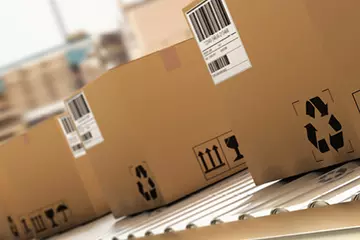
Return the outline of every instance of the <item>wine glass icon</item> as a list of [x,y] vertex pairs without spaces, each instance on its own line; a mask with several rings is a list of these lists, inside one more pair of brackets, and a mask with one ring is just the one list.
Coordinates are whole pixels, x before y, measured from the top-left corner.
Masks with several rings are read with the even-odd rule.
[[60,226],[55,222],[54,218],[55,214],[54,210],[52,208],[50,209],[49,209],[44,212],[47,218],[51,221],[52,225],[52,229],[53,228]]
[[245,157],[240,153],[239,146],[239,144],[235,136],[236,135],[234,135],[227,138],[224,140],[227,147],[231,149],[235,149],[234,150],[236,154],[236,159],[235,157],[234,162],[239,160]]

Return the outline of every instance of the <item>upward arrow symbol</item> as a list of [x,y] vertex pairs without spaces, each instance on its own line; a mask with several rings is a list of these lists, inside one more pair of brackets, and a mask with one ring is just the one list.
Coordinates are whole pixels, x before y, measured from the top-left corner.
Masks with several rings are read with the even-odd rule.
[[213,147],[213,151],[214,150],[217,157],[218,161],[220,165],[222,164],[222,160],[220,155],[218,151],[218,148],[215,144]]
[[211,150],[207,148],[206,148],[205,152],[207,153],[213,168],[216,166],[213,158],[211,154]]
[[207,171],[209,170],[204,158],[204,153],[200,151],[199,150],[198,156],[199,156],[203,166],[204,166],[206,172]]

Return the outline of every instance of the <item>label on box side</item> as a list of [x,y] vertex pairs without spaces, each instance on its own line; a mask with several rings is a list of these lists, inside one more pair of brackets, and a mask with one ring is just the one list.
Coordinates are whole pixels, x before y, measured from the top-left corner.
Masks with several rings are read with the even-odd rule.
[[79,136],[77,132],[76,131],[75,127],[69,116],[62,116],[64,117],[59,117],[58,120],[72,152],[75,158],[78,158],[86,154],[86,152],[82,144]]
[[67,101],[66,105],[74,122],[79,134],[82,142],[87,150],[94,146],[104,141],[104,140],[98,125],[89,105],[84,93],[82,92]]
[[228,8],[224,0],[204,0],[186,13],[187,19],[196,39],[206,64],[215,84],[218,84],[226,80],[235,75],[248,69],[252,66],[238,32],[231,16]]

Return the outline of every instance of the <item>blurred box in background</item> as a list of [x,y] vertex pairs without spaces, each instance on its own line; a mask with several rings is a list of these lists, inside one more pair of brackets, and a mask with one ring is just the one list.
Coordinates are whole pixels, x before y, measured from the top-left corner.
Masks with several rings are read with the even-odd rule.
[[21,112],[23,112],[35,107],[36,103],[32,96],[30,87],[27,83],[24,77],[24,72],[21,68],[10,70],[10,71],[4,75],[4,79],[6,87],[5,93],[8,99],[10,107]]
[[[181,9],[191,2],[191,0],[179,0],[175,1],[171,0],[152,0],[150,1],[144,1],[137,3],[120,4],[120,6],[123,10],[123,12],[126,22],[129,26],[131,33],[128,34],[128,41],[127,45],[129,48],[130,56],[132,60],[145,55],[170,46],[187,39],[191,37],[191,32],[184,18],[183,17]],[[130,41],[136,41],[135,45]],[[133,48],[139,48],[134,50]]]
[[72,92],[76,89],[75,78],[74,74],[71,71],[67,60],[64,54],[60,54],[51,57],[51,58],[42,61],[41,63],[43,79],[43,83],[42,83],[49,94],[52,102],[66,98]]

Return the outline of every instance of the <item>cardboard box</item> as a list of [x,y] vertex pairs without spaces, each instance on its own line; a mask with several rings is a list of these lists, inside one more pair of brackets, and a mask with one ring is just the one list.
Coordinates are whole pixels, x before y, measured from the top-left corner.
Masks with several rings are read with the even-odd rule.
[[338,75],[338,80],[336,85],[339,93],[337,97],[343,102],[343,106],[347,111],[357,133],[360,134],[360,70],[358,66],[358,60],[360,56],[360,48],[358,43],[360,40],[360,31],[357,25],[360,19],[358,12],[356,11],[360,6],[359,1],[349,1],[341,2],[334,0],[326,1],[320,0],[314,1],[306,0],[306,2],[310,17],[321,36],[323,41],[323,45],[330,58],[333,60],[334,66]]
[[338,79],[332,61],[323,46],[322,36],[317,27],[309,16],[308,8],[304,0],[286,1],[277,0],[258,2],[250,0],[207,0],[194,2],[183,10],[190,24],[209,70],[219,92],[224,96],[226,108],[233,122],[233,130],[237,134],[240,146],[247,159],[247,163],[256,183],[259,184],[273,180],[287,177],[354,159],[359,157],[359,140],[355,133],[350,119],[340,100],[336,97],[338,93],[337,84]]
[[[4,196],[0,196],[0,204],[1,202],[0,209],[0,239],[4,239],[4,240],[8,239],[12,239],[11,237],[13,236],[11,231],[14,231],[15,229],[10,227],[10,225],[9,225],[12,220],[11,217],[9,219],[7,212],[7,207],[5,206]],[[2,186],[0,182],[0,184],[0,189]]]
[[[52,118],[42,123],[31,129],[25,134],[13,138],[6,143],[0,146],[1,166],[0,182],[2,187],[1,194],[3,197],[8,215],[11,219],[8,224],[13,228],[14,238],[18,234],[20,239],[27,239],[35,237],[40,238],[49,236],[59,232],[86,222],[96,217],[100,214],[95,211],[96,207],[92,204],[96,199],[90,199],[91,195],[87,191],[77,168],[72,154],[66,141],[56,118]],[[84,168],[79,165],[78,168]],[[76,159],[80,161],[84,159]],[[83,173],[84,176],[88,175]]]
[[58,117],[58,120],[64,135],[69,147],[73,154],[75,165],[86,189],[89,196],[91,202],[95,211],[96,216],[101,216],[111,211],[103,196],[103,193],[100,185],[90,161],[89,157],[86,152],[82,144],[79,136],[76,131],[72,121],[68,113],[64,113]]
[[195,40],[191,39],[111,70],[95,81],[90,83],[78,94],[68,100],[67,105],[90,157],[106,198],[114,215],[118,217],[158,207],[169,203],[245,168],[244,157],[239,149],[237,139],[231,130],[229,122],[223,110],[223,103],[217,95],[216,90],[206,70],[200,54],[196,53],[197,48]]

